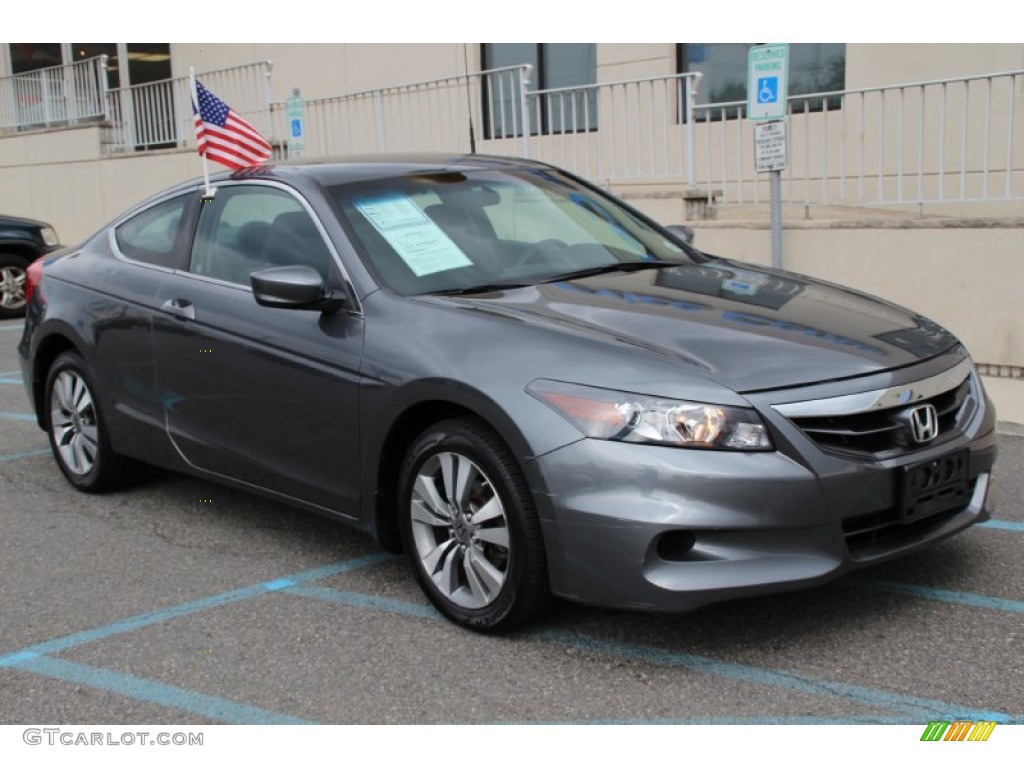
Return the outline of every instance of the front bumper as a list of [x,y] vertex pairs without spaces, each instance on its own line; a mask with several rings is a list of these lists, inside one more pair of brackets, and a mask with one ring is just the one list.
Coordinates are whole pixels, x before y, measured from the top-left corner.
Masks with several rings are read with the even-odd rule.
[[[585,439],[535,459],[548,488],[537,500],[543,525],[553,592],[566,599],[609,607],[666,612],[686,611],[712,602],[814,586],[856,569],[920,549],[986,519],[994,507],[995,415],[978,382],[978,397],[983,403],[958,437],[887,460],[867,461],[841,457],[821,449],[789,421],[773,411],[764,398],[755,403],[770,424],[779,450],[761,453],[689,450]],[[927,463],[966,450],[967,498],[955,508],[914,519],[899,518],[900,483],[906,467]]]

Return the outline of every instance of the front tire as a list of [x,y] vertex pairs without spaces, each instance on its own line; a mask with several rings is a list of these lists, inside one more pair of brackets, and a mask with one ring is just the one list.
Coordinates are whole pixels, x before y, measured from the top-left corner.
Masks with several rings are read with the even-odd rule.
[[26,305],[25,296],[26,271],[29,261],[23,257],[3,252],[0,256],[0,320],[16,318],[24,315]]
[[505,443],[484,424],[474,419],[457,419],[440,423],[424,431],[410,447],[399,476],[399,523],[404,544],[415,578],[436,608],[459,625],[484,633],[508,632],[537,618],[546,608],[550,598],[540,525],[524,475]]
[[127,459],[114,452],[111,446],[94,378],[85,361],[75,352],[65,351],[56,358],[47,376],[44,405],[50,445],[59,468],[71,484],[81,491],[95,493],[111,490],[123,484],[130,465]]

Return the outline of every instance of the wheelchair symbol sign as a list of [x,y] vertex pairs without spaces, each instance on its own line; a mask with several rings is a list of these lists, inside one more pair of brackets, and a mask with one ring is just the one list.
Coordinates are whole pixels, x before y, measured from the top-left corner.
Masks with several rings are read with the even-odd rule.
[[771,104],[778,101],[779,84],[778,77],[766,77],[764,78],[759,78],[757,82],[757,102],[760,104]]

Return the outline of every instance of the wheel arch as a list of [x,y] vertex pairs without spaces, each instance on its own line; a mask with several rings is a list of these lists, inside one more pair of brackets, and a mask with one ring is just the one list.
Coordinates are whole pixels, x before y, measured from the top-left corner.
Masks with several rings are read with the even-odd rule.
[[452,397],[453,384],[439,381],[408,386],[393,411],[394,417],[385,421],[389,426],[376,441],[367,447],[368,467],[371,471],[362,473],[368,486],[364,488],[364,519],[372,522],[372,532],[382,547],[391,552],[400,552],[402,548],[397,521],[397,480],[406,452],[417,436],[430,426],[454,418],[467,417],[476,419],[490,429],[506,443],[533,488],[538,488],[543,481],[531,460],[533,453],[526,438],[516,424],[495,402],[478,391],[469,389],[463,384],[458,385],[459,398]]
[[49,334],[39,341],[38,346],[33,357],[31,391],[38,424],[43,430],[47,429],[47,424],[44,404],[45,400],[45,385],[49,371],[57,357],[62,353],[69,350],[73,351],[84,358],[80,345],[71,339],[70,336],[58,330]]

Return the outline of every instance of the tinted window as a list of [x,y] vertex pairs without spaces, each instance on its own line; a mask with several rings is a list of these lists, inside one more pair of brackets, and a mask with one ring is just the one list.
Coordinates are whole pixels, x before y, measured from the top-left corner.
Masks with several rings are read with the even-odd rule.
[[248,286],[250,273],[267,267],[300,264],[315,267],[326,280],[332,257],[312,218],[296,197],[282,190],[264,186],[236,186],[220,188],[213,200],[203,203],[189,266],[191,272],[230,282]]
[[118,226],[115,231],[118,246],[123,254],[131,259],[170,268],[177,266],[177,256],[180,252],[178,246],[182,234],[181,229],[189,196],[184,195],[159,204],[145,210]]

